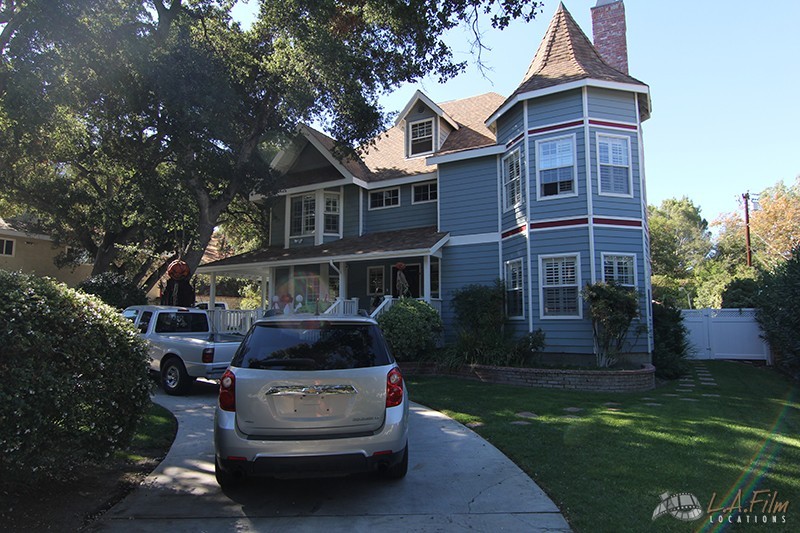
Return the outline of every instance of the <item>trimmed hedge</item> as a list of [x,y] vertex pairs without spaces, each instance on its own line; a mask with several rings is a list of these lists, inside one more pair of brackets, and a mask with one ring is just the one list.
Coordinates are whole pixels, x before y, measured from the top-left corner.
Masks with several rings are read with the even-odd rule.
[[122,275],[114,272],[105,272],[94,276],[80,283],[77,288],[88,294],[96,295],[105,303],[120,310],[133,305],[144,305],[148,303],[146,295],[144,291],[134,283]]
[[129,443],[137,423],[150,402],[146,346],[127,319],[97,298],[81,293],[51,279],[0,270],[0,374],[3,378],[0,388],[0,480],[30,481],[43,476],[62,477],[83,464],[95,462]]
[[394,355],[398,361],[417,361],[435,349],[438,338],[443,329],[441,318],[436,310],[430,305],[424,302],[406,298],[402,298],[394,303],[389,309],[381,314],[377,320]]

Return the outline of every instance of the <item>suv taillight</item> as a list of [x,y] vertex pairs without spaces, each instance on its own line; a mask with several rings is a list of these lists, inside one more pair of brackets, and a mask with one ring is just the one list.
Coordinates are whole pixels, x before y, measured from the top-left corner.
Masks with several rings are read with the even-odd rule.
[[222,410],[229,411],[236,411],[235,386],[235,376],[228,368],[223,375],[220,381],[219,398],[219,405]]
[[215,348],[211,347],[210,347],[208,348],[203,349],[202,354],[202,362],[205,363],[212,363],[214,359]]
[[393,368],[387,375],[387,384],[386,407],[394,407],[400,405],[403,400],[403,380],[401,372],[398,368]]

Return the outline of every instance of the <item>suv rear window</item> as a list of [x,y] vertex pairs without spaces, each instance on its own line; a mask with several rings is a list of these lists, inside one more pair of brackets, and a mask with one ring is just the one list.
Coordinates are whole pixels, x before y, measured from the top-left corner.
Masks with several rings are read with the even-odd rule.
[[255,325],[243,341],[231,364],[238,367],[277,370],[328,370],[361,368],[388,365],[392,360],[380,330],[376,325],[365,323],[335,323],[324,321],[303,321],[301,322],[280,322]]

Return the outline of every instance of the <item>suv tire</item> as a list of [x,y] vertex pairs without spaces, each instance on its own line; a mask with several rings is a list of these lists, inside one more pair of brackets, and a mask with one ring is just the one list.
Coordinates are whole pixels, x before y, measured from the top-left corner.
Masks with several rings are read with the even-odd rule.
[[400,462],[386,469],[383,473],[384,477],[391,479],[401,479],[405,477],[407,473],[408,467],[408,443],[404,450],[403,456]]

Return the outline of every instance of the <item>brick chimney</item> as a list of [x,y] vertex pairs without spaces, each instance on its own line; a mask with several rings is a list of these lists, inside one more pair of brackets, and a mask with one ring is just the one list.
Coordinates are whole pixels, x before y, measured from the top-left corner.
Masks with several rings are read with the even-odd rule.
[[598,0],[596,6],[591,8],[594,45],[604,61],[614,68],[628,75],[628,63],[626,33],[626,24],[624,4],[622,0]]

